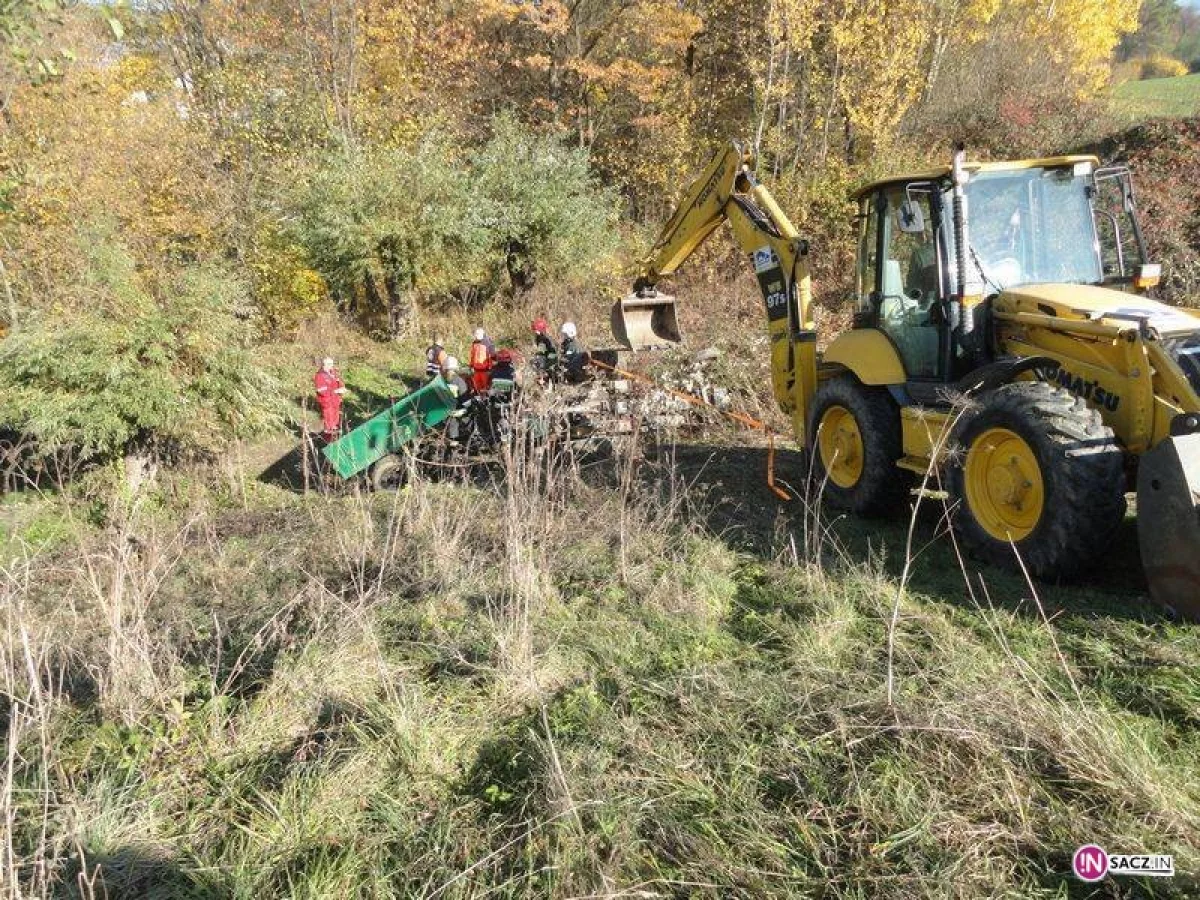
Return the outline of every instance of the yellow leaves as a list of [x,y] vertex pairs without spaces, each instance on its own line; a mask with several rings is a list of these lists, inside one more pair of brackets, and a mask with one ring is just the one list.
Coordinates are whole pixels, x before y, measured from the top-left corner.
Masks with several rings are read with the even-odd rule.
[[788,42],[793,46],[806,45],[811,38],[818,23],[822,5],[814,0],[772,0],[768,7],[768,13],[766,23],[768,32],[774,39]]
[[585,60],[569,60],[563,68],[578,75],[592,97],[607,96],[622,89],[643,103],[651,103],[661,97],[664,86],[674,75],[673,70],[660,66],[649,66],[628,58],[618,58],[606,66]]
[[184,100],[151,57],[129,54],[103,68],[76,66],[54,90],[24,88],[13,96],[11,127],[5,136],[12,157],[21,161],[23,177],[14,203],[17,213],[6,236],[14,246],[24,280],[37,276],[43,283],[35,294],[37,303],[80,302],[74,268],[79,229],[102,220],[119,227],[123,242],[150,271],[160,269],[168,255],[183,252],[194,258],[212,248],[226,214],[226,204],[217,199],[199,135],[180,116],[178,105]]
[[651,0],[636,4],[623,15],[621,29],[625,34],[637,36],[629,44],[645,42],[654,48],[654,53],[672,55],[682,53],[693,38],[703,27],[702,18],[681,8],[679,3],[672,0]]
[[467,97],[495,64],[484,46],[484,34],[496,24],[483,25],[490,15],[502,16],[512,4],[470,1],[459,4],[397,4],[388,0],[361,0],[361,20],[364,39],[361,45],[362,64],[355,68],[356,99],[355,118],[366,135],[393,143],[399,134],[413,135],[449,114],[463,114]]
[[1189,69],[1187,64],[1180,60],[1160,53],[1156,53],[1144,58],[1129,60],[1125,65],[1131,70],[1136,73],[1136,77],[1141,79],[1178,77],[1188,74]]
[[374,0],[363,4],[361,12],[361,25],[368,46],[375,44],[394,50],[402,50],[417,40],[421,26],[411,6],[404,4],[387,4]]
[[1004,7],[1003,15],[1010,27],[1018,28],[1024,37],[1039,42],[1041,51],[1065,66],[1077,81],[1080,92],[1090,92],[1100,89],[1107,80],[1111,55],[1122,35],[1136,30],[1140,0],[1013,0]]
[[868,141],[877,142],[892,129],[919,94],[923,83],[921,57],[917,51],[925,42],[924,4],[916,0],[880,0],[846,5],[842,19],[832,27],[836,52],[835,67],[840,69],[839,93],[850,121]]
[[560,0],[470,0],[469,4],[481,22],[489,22],[492,28],[513,25],[530,27],[547,36],[562,36],[570,31],[572,11]]
[[122,57],[106,71],[105,84],[107,90],[120,99],[126,98],[129,94],[140,91],[145,92],[169,90],[172,85],[172,80],[162,68],[157,60],[146,54],[130,54]]
[[306,256],[301,248],[287,241],[273,229],[267,227],[259,230],[247,252],[245,261],[250,274],[255,303],[264,315],[264,325],[268,331],[291,334],[305,321],[313,316],[328,298],[328,289],[323,279],[310,265]]
[[19,210],[22,222],[35,232],[51,232],[57,228],[69,227],[72,220],[70,212],[70,190],[61,180],[50,184],[47,179],[34,177],[20,200]]
[[970,42],[977,40],[983,36],[983,28],[994,20],[1003,7],[1003,0],[945,0],[941,1],[945,3],[960,5],[961,15],[956,17],[956,26],[962,33],[964,38]]

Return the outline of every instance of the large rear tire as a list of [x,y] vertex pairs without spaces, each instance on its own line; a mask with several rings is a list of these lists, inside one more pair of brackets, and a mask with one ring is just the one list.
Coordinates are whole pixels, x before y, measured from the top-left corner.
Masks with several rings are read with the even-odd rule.
[[843,376],[824,382],[816,392],[809,421],[813,475],[824,499],[834,507],[862,515],[883,514],[899,505],[910,492],[912,474],[896,466],[903,454],[902,438],[899,409],[886,389],[864,386],[851,376]]
[[1124,456],[1112,430],[1104,424],[1098,412],[1067,391],[1043,382],[1015,382],[984,395],[975,408],[962,416],[951,437],[951,459],[947,468],[947,487],[953,506],[953,524],[959,540],[972,553],[998,565],[1019,569],[1013,548],[1031,574],[1042,579],[1068,578],[1085,568],[1102,553],[1126,512]]

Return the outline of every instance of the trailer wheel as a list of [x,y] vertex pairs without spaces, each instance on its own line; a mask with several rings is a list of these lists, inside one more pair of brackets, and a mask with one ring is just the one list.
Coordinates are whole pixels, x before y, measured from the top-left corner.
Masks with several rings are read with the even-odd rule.
[[903,455],[899,409],[885,389],[864,386],[851,376],[843,376],[824,382],[816,392],[809,424],[813,476],[822,495],[832,506],[862,515],[883,513],[899,504],[908,493],[913,477],[895,464]]
[[1031,574],[1040,578],[1070,577],[1100,556],[1126,511],[1123,451],[1097,411],[1067,391],[1043,382],[1015,382],[982,396],[978,408],[963,415],[951,437],[951,458],[947,468],[948,491],[953,505],[954,530],[965,547],[992,563],[1018,569],[1014,548]]
[[370,472],[371,487],[376,491],[392,491],[400,489],[407,483],[409,475],[409,468],[407,460],[400,456],[394,454],[390,454],[383,457],[372,466]]

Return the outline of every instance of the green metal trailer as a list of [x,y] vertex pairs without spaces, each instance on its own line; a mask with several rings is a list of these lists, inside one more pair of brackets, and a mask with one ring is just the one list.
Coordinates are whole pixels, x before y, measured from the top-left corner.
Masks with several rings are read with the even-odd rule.
[[438,378],[403,398],[386,410],[376,415],[323,448],[322,452],[336,473],[345,480],[366,470],[384,456],[395,453],[425,433],[444,422],[456,409],[458,399],[442,378]]

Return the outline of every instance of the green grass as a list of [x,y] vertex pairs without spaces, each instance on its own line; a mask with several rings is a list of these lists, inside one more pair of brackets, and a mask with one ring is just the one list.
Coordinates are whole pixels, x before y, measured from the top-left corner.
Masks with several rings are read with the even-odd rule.
[[1152,79],[1123,82],[1112,91],[1112,108],[1117,114],[1136,120],[1156,118],[1176,118],[1193,116],[1200,112],[1200,72],[1178,77]]
[[[506,488],[418,483],[396,496],[299,497],[260,489],[247,505],[194,502],[175,517],[132,521],[30,562],[32,578],[11,567],[0,586],[10,625],[3,646],[6,690],[18,699],[6,738],[14,742],[12,793],[0,798],[12,822],[17,879],[31,893],[119,898],[428,897],[1187,897],[1200,863],[1200,672],[1200,632],[1162,620],[1133,597],[1126,581],[1040,590],[1041,610],[1021,580],[968,564],[974,598],[932,512],[917,524],[921,554],[907,590],[897,581],[906,526],[841,520],[819,541],[806,542],[803,510],[764,499],[755,457],[727,448],[706,448],[717,461],[694,469],[684,452],[677,469],[646,462],[636,489],[620,488],[622,456],[546,477],[516,473]],[[1115,850],[1173,853],[1181,875],[1173,881],[1112,883],[1090,895],[1068,876],[1070,851],[1089,840]],[[887,624],[899,600],[895,650],[889,662]],[[740,473],[742,492],[705,493]],[[79,888],[81,868],[103,889]]]

